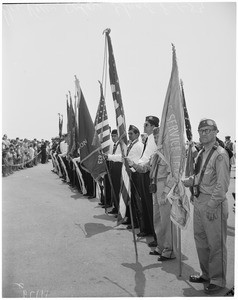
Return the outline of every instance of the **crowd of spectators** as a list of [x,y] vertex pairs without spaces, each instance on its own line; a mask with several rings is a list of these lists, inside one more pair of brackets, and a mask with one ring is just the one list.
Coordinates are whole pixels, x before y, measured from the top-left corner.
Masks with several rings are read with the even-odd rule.
[[15,171],[17,171],[35,166],[39,163],[47,163],[49,158],[50,146],[50,142],[46,140],[42,140],[40,141],[36,139],[33,140],[16,138],[17,139],[9,139],[5,133],[2,138],[2,176],[5,177],[11,174]]

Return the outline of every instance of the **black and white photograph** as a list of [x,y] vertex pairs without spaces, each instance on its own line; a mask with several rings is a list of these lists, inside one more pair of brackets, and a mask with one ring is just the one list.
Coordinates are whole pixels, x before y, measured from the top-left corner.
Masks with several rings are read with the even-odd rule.
[[54,1],[2,1],[2,6],[2,243],[2,298],[27,298],[182,297],[235,297],[236,264],[235,249],[236,202],[236,28],[237,3],[229,1],[216,2],[102,1]]

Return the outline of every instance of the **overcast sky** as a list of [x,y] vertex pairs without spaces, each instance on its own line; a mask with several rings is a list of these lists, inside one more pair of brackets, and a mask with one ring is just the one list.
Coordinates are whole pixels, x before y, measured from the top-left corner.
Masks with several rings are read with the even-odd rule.
[[[74,75],[78,76],[93,122],[95,117],[100,95],[98,80],[102,79],[105,37],[102,32],[107,28],[111,29],[111,36],[120,84],[127,127],[131,124],[136,125],[142,132],[145,116],[154,115],[160,118],[172,68],[172,42],[176,47],[179,75],[184,83],[185,96],[190,117],[195,141],[198,139],[197,128],[200,118],[207,117],[214,119],[220,131],[218,136],[223,140],[226,135],[231,135],[231,139],[235,140],[236,110],[235,106],[236,98],[235,92],[236,84],[235,78],[236,72],[236,2],[203,3],[127,3],[65,3],[45,4],[15,4],[2,6],[2,60],[3,64],[2,81],[2,114],[3,118],[2,131],[11,138],[48,139],[58,135],[58,112],[64,115],[64,132],[66,132],[66,95],[70,90],[73,96],[75,92]],[[110,88],[107,84],[106,95],[106,103],[111,127],[115,128],[115,112]]]

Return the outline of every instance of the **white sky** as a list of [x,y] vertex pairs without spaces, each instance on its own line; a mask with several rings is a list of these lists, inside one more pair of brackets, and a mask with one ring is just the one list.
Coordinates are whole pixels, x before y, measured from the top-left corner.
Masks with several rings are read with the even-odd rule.
[[[221,2],[213,3],[158,3],[102,3],[68,4],[15,4],[2,6],[2,115],[3,119],[2,132],[11,137],[49,139],[58,135],[58,112],[64,115],[64,132],[66,132],[66,95],[70,89],[73,96],[75,94],[74,75],[78,76],[93,122],[95,117],[100,95],[98,80],[102,79],[104,50],[104,29],[111,28],[111,36],[120,84],[125,113],[127,130],[130,124],[136,125],[142,132],[146,115],[154,115],[160,118],[172,68],[172,54],[171,43],[175,44],[180,78],[184,81],[185,96],[190,117],[195,141],[198,140],[197,127],[201,118],[208,117],[216,120],[220,132],[217,136],[223,140],[226,135],[231,135],[231,140],[235,139],[236,105],[236,3]],[[115,129],[115,113],[109,84],[106,91],[106,103],[111,127]]]

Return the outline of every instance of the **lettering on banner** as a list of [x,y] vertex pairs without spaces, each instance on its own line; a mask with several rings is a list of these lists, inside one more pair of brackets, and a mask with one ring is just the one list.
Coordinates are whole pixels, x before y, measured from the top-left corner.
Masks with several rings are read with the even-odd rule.
[[169,139],[168,139],[170,151],[171,151],[171,162],[173,167],[173,171],[174,175],[179,173],[180,164],[182,152],[182,148],[181,145],[179,128],[177,122],[175,115],[172,113],[169,117],[167,121]]
[[87,145],[87,140],[86,139],[84,140],[81,142],[80,141],[79,148],[81,149],[85,146]]
[[100,153],[98,156],[98,164],[102,164],[103,162],[103,157]]

